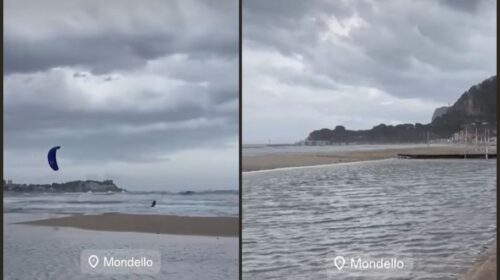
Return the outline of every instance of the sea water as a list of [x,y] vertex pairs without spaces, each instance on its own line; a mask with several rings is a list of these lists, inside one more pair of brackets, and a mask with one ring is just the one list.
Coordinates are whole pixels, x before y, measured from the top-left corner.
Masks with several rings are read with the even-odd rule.
[[[4,232],[3,236],[4,246],[4,279],[35,279],[39,280],[76,279],[175,279],[183,280],[196,279],[238,279],[238,237],[221,237],[174,235],[130,232],[116,232],[98,231],[61,227],[49,227],[17,224],[21,222],[79,214],[125,213],[136,214],[163,214],[185,216],[239,216],[238,191],[206,191],[190,193],[148,192],[105,193],[4,193]],[[86,249],[144,249],[158,251],[161,256],[161,271],[154,275],[130,274],[109,276],[82,274],[80,255]],[[157,201],[156,207],[150,207],[153,200]]]
[[[55,214],[97,214],[114,212],[118,213],[141,214],[163,214],[185,216],[224,216],[237,217],[239,213],[239,191],[221,190],[219,191],[205,191],[188,193],[182,192],[175,193],[169,192],[138,192],[96,193],[14,193],[4,192],[4,213]],[[156,200],[156,207],[151,207],[153,200]]]
[[348,252],[359,256],[374,255],[390,255],[411,263],[412,267],[403,277],[396,277],[389,271],[377,275],[376,279],[455,279],[467,270],[496,235],[496,160],[414,160],[392,159],[379,161],[245,173],[243,177],[243,279],[374,279],[372,274],[361,271],[352,271],[339,274],[332,260],[337,254]]

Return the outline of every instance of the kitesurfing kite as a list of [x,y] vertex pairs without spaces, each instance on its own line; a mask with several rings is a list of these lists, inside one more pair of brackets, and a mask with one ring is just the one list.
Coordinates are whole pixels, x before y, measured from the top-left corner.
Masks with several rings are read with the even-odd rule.
[[55,171],[59,170],[56,157],[56,152],[59,148],[60,150],[60,146],[56,146],[52,148],[51,148],[48,153],[48,162],[51,168]]

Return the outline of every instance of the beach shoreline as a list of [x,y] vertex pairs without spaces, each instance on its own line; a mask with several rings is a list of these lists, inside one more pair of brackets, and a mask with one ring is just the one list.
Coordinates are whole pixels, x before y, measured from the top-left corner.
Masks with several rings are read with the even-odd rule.
[[475,262],[469,270],[465,273],[463,277],[459,278],[462,280],[490,280],[497,279],[497,264],[496,266],[497,258],[497,240],[495,240],[481,255]]
[[462,146],[448,145],[450,146],[437,146],[409,148],[391,148],[375,150],[350,151],[328,152],[297,153],[277,154],[267,154],[247,156],[243,156],[242,161],[242,171],[246,172],[268,170],[282,168],[301,167],[342,163],[369,161],[396,158],[398,154],[437,154],[472,153],[476,153],[479,151],[474,147],[470,147],[466,149]]
[[45,215],[27,215],[7,214],[7,221],[4,220],[4,255],[9,257],[4,259],[4,279],[70,279],[79,280],[102,279],[108,275],[94,275],[83,272],[81,266],[81,257],[84,250],[143,250],[154,251],[161,255],[160,271],[154,275],[141,274],[131,275],[127,274],[113,275],[114,279],[173,279],[183,280],[202,279],[214,280],[219,279],[236,279],[238,275],[238,237],[228,236],[177,235],[173,234],[161,234],[120,231],[100,231],[69,227],[57,227],[28,225],[16,223],[31,217],[31,220],[49,218]]
[[184,216],[162,215],[130,214],[111,213],[107,213],[96,215],[75,215],[64,217],[53,218],[16,223],[17,224],[41,226],[54,227],[69,227],[89,230],[119,232],[133,232],[180,235],[210,236],[231,237],[235,237],[239,236],[239,222],[237,217],[198,217]]

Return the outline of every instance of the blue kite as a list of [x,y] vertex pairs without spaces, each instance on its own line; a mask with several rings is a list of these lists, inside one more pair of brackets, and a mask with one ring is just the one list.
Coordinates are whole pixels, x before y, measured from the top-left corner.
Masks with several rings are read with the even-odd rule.
[[59,168],[57,162],[56,156],[56,152],[59,148],[60,150],[60,146],[56,146],[52,148],[51,148],[48,153],[48,162],[51,168],[55,171],[57,171]]

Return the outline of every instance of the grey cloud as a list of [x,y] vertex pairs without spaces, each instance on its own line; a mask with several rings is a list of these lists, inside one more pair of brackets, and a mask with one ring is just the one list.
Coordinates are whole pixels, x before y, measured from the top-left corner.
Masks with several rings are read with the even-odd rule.
[[458,10],[466,12],[475,12],[482,1],[480,0],[441,0],[440,2],[443,4]]
[[[231,86],[219,85],[216,80],[210,81],[215,84],[209,87],[189,84],[175,89],[175,93],[169,93],[160,88],[156,90],[145,88],[135,94],[141,103],[117,107],[115,103],[120,99],[110,98],[103,106],[97,107],[87,102],[88,93],[75,93],[76,87],[71,85],[74,79],[83,78],[89,75],[77,71],[71,78],[62,78],[53,73],[33,75],[43,77],[31,87],[17,84],[23,79],[6,78],[6,88],[9,93],[6,98],[5,115],[5,126],[6,132],[5,149],[22,150],[28,147],[42,149],[55,145],[73,146],[76,151],[67,155],[78,157],[83,162],[88,159],[113,160],[136,162],[136,161],[157,160],[157,155],[163,156],[174,151],[202,146],[209,146],[232,139],[237,131],[238,120],[237,115],[237,103],[231,106],[232,110],[219,112],[216,108],[238,98],[237,90]],[[178,101],[177,105],[170,107],[167,103],[159,108],[143,109],[140,105],[151,100],[157,103],[169,101],[162,101],[164,95],[170,95]],[[125,93],[122,98],[128,98]]]
[[[41,1],[26,0],[22,1],[6,1],[4,16],[4,144],[6,175],[25,182],[53,180],[52,175],[45,173],[45,155],[50,146],[61,145],[60,158],[75,168],[61,176],[68,179],[80,179],[89,172],[99,177],[111,172],[115,180],[129,186],[144,181],[147,185],[160,186],[169,181],[202,188],[237,187],[237,177],[226,167],[236,165],[238,154],[233,145],[238,142],[238,1],[229,0],[208,2],[197,0],[168,1],[152,0],[69,1],[57,0]],[[198,178],[186,178],[188,167],[212,159],[197,159],[194,151],[220,156],[219,167],[208,168],[212,173],[201,170]],[[147,174],[137,174],[137,169],[147,170]],[[183,166],[176,169],[177,162],[182,162]]]
[[[70,66],[86,67],[97,73],[107,72],[119,69],[129,69],[143,65],[149,60],[164,56],[181,53],[199,58],[216,56],[221,57],[238,57],[238,44],[235,40],[238,36],[238,27],[228,22],[237,23],[237,17],[234,13],[237,9],[237,1],[216,1],[209,6],[199,1],[155,1],[149,0],[139,4],[135,1],[111,1],[104,5],[99,1],[75,1],[69,4],[65,1],[26,1],[18,5],[8,0],[5,12],[6,17],[4,55],[5,59],[4,68],[5,73],[42,71],[51,67]],[[33,25],[26,27],[25,18],[33,17]],[[40,13],[45,13],[50,20],[42,17]],[[194,24],[193,19],[200,21],[200,25]],[[63,26],[70,23],[69,27]]]
[[[412,1],[391,0],[379,1],[362,0],[344,1],[274,1],[254,0],[243,2],[243,25],[244,97],[244,141],[249,142],[274,140],[285,141],[288,135],[292,135],[287,141],[297,141],[297,130],[310,131],[329,120],[334,119],[349,127],[368,128],[380,121],[401,122],[423,121],[429,119],[434,107],[453,102],[471,86],[494,74],[496,70],[496,0],[473,1],[434,0]],[[326,113],[317,101],[320,95],[336,97],[356,89],[368,95],[369,91],[384,93],[370,106],[365,106],[369,100],[349,101],[332,104]],[[404,114],[399,110],[387,110],[388,103],[398,107],[402,104],[418,104],[419,111]],[[287,101],[298,96],[304,96],[297,105],[309,113],[291,119],[290,114],[298,114]],[[363,110],[351,115],[338,115],[339,108],[359,108],[360,102]],[[272,113],[258,111],[259,107],[266,108],[270,97],[276,100]],[[279,64],[284,58],[300,64],[300,70]],[[254,60],[260,56],[268,58],[259,64],[245,65],[245,61]],[[300,121],[301,125],[295,129],[292,124]]]
[[43,151],[53,146],[58,145],[62,146],[63,156],[78,164],[85,164],[91,162],[95,164],[105,164],[109,162],[118,161],[134,163],[143,162],[155,162],[168,159],[168,154],[182,150],[204,147],[214,148],[225,142],[233,139],[235,127],[219,125],[189,129],[180,128],[165,130],[148,131],[147,133],[121,133],[108,126],[100,126],[101,129],[88,134],[76,128],[66,130],[64,134],[52,133],[43,133],[38,130],[28,133],[24,131],[9,133],[6,143],[10,144],[7,148],[12,151],[34,150]]
[[[303,55],[309,70],[328,77],[333,81],[381,88],[393,95],[407,98],[418,97],[432,98],[438,101],[446,101],[457,95],[457,91],[448,91],[438,95],[429,90],[441,82],[453,82],[457,85],[454,90],[462,90],[471,84],[491,75],[495,69],[491,58],[484,56],[484,50],[493,55],[493,48],[488,45],[494,42],[494,34],[489,37],[478,37],[478,34],[491,31],[480,20],[451,12],[431,1],[422,1],[412,4],[402,1],[340,1],[330,4],[320,1],[308,2],[308,6],[279,3],[274,3],[270,9],[274,14],[264,11],[265,3],[251,0],[245,7],[247,22],[244,31],[245,47],[276,50],[286,56]],[[340,21],[355,15],[364,21],[360,27],[352,30],[348,37],[338,37],[339,43],[320,41],[321,34],[328,31],[327,19],[334,17]],[[406,90],[401,90],[400,83],[406,82]],[[416,67],[423,67],[432,72],[426,73]],[[449,79],[450,73],[455,73],[455,79]],[[433,75],[436,80],[428,79],[429,75]],[[279,4],[281,9],[272,9]],[[468,76],[468,80],[463,80],[463,76]]]

